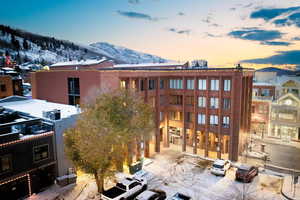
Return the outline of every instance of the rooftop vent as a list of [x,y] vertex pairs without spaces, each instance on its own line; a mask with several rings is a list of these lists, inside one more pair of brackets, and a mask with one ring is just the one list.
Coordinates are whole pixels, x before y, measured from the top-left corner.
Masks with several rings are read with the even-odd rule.
[[55,110],[47,111],[43,111],[43,117],[46,118],[50,119],[51,120],[60,120],[61,118],[61,111],[57,109],[53,109]]

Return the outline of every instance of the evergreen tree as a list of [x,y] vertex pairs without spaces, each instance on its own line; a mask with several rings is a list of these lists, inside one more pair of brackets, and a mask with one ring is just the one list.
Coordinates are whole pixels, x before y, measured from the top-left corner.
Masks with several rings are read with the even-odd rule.
[[23,41],[23,47],[26,51],[27,50],[29,49],[29,45],[27,40],[25,38]]

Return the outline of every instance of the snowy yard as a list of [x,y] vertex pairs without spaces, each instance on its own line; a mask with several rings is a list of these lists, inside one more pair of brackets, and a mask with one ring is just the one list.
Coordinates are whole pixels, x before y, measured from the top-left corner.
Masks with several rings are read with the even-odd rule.
[[[189,156],[185,156],[177,152],[169,150],[155,156],[152,163],[144,166],[144,171],[148,172],[145,177],[148,179],[148,188],[164,190],[169,198],[177,192],[178,192],[188,195],[194,200],[241,200],[244,193],[245,197],[245,200],[278,200],[285,199],[280,195],[281,180],[279,177],[262,173],[257,176],[252,183],[245,184],[235,181],[235,168],[231,168],[225,177],[219,177],[211,174],[209,170],[209,163],[198,158],[194,158]],[[84,181],[85,187],[77,185],[77,188],[80,188],[80,192],[71,191],[69,194],[61,196],[64,200],[73,199],[80,200],[93,199],[98,200],[99,196],[96,193],[96,185],[91,176],[88,181]],[[118,179],[119,179],[127,175],[124,174],[117,174]],[[113,183],[108,183],[109,188],[111,184]]]

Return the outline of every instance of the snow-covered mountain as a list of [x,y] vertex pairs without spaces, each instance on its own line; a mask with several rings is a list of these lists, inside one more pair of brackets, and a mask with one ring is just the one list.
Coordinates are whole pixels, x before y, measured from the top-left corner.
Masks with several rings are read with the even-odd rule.
[[110,57],[124,61],[126,63],[130,64],[149,63],[164,63],[169,61],[169,60],[156,56],[150,54],[144,53],[130,49],[123,47],[114,45],[104,42],[100,42],[96,43],[90,44],[91,47],[94,47],[93,51],[99,51],[99,53],[101,53],[105,54],[109,57]]
[[113,60],[117,64],[121,64],[142,63],[146,62],[151,63],[166,62],[167,60],[153,55],[142,53],[122,47],[115,46],[107,43],[97,43],[89,45],[83,45],[68,41],[57,39],[53,37],[44,36],[13,28],[4,25],[0,25],[0,56],[4,54],[8,54],[19,64],[30,62],[45,64],[52,64],[57,62],[87,59],[100,59],[103,57]]

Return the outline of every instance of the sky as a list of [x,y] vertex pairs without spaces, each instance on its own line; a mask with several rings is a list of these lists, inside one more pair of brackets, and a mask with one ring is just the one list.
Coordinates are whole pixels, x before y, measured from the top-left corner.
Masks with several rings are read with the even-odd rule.
[[23,0],[5,1],[1,0],[0,23],[32,32],[84,44],[89,44],[97,42],[106,42],[159,56],[176,61],[190,61],[196,59],[206,59],[210,66],[232,66],[242,62],[243,65],[257,68],[274,65],[274,66],[287,67],[300,66],[300,0],[41,0]]

